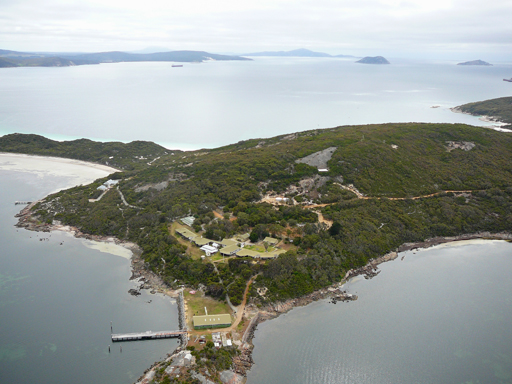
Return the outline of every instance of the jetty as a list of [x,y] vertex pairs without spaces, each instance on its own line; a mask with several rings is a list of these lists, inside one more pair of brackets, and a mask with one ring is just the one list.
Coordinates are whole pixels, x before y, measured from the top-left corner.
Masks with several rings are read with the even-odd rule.
[[147,332],[135,333],[115,334],[111,334],[112,342],[131,341],[153,339],[174,338],[178,338],[182,336],[187,334],[187,331],[159,331],[161,332],[145,331]]
[[28,201],[15,201],[16,202],[13,204],[17,205],[27,205],[32,203]]

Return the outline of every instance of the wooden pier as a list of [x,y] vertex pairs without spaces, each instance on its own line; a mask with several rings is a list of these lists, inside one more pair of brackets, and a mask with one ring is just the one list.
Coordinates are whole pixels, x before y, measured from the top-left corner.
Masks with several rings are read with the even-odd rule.
[[148,331],[147,332],[135,333],[115,334],[111,334],[112,342],[131,341],[153,339],[174,338],[178,338],[183,335],[187,335],[187,331],[162,331],[158,332]]
[[27,205],[32,203],[28,201],[15,201],[16,202],[13,204],[17,205]]

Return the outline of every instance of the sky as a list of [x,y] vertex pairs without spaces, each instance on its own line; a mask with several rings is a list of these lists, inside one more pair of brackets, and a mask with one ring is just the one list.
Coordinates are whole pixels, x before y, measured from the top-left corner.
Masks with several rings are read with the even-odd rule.
[[202,50],[215,53],[243,53],[272,50],[288,50],[302,48],[333,54],[346,54],[358,56],[385,55],[393,57],[430,57],[460,60],[495,60],[512,61],[512,0],[274,0],[136,0],[0,0],[0,49],[24,51],[68,52],[133,51],[151,47],[161,47],[170,50]]

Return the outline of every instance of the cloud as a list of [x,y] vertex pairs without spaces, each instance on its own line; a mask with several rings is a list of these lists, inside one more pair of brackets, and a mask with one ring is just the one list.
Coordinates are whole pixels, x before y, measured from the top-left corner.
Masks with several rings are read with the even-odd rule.
[[512,10],[512,2],[505,0],[495,0],[484,5],[480,1],[470,0],[360,0],[356,2],[343,0],[266,0],[237,2],[230,0],[148,1],[89,0],[85,1],[44,0],[3,0],[0,5],[0,13],[3,17],[0,27],[0,47],[8,49],[33,50],[89,50],[96,51],[112,49],[129,50],[151,45],[163,45],[175,49],[197,49],[246,52],[258,49],[288,49],[302,47],[327,50],[331,53],[346,53],[366,51],[419,51],[432,48],[448,50],[467,49],[480,49],[487,44],[490,49],[503,50],[505,46],[512,53],[512,23],[508,22]]

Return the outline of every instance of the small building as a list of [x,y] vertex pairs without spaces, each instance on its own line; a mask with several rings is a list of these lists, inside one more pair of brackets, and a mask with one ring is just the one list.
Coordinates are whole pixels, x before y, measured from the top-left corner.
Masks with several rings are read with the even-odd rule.
[[108,188],[104,185],[99,185],[101,186],[97,187],[97,190],[106,191]]
[[238,243],[234,240],[230,239],[224,239],[217,243],[221,244],[221,246],[226,247],[233,245],[235,245]]
[[186,239],[190,241],[197,237],[197,234],[185,228],[179,228],[174,231]]
[[119,183],[119,180],[114,180],[110,179],[108,180],[103,184],[108,188],[110,188]]
[[259,258],[262,253],[259,252],[246,249],[243,249],[236,253],[236,255],[239,257],[247,257]]
[[236,244],[222,248],[220,251],[221,254],[227,256],[231,256],[235,254],[242,249]]
[[205,252],[206,256],[211,256],[219,251],[218,250],[218,249],[212,246],[208,245],[204,245],[199,249]]
[[279,240],[271,237],[267,237],[262,241],[270,245],[274,246],[278,244]]
[[248,233],[244,233],[246,234],[239,234],[235,236],[235,239],[238,241],[243,243],[244,242],[248,241],[250,237],[250,234]]
[[190,216],[182,218],[179,220],[184,224],[190,227],[192,227],[193,223],[194,223],[195,219],[193,216]]
[[260,253],[260,258],[263,259],[272,259],[276,258],[281,254],[286,252],[285,250],[279,249],[281,250],[277,250],[270,252],[268,252]]
[[193,321],[194,329],[216,328],[220,328],[229,327],[231,324],[231,316],[228,314],[219,314],[217,315],[213,315],[193,316]]
[[197,236],[192,240],[197,246],[201,247],[205,245],[208,245],[214,241],[206,238],[200,237],[202,236]]

